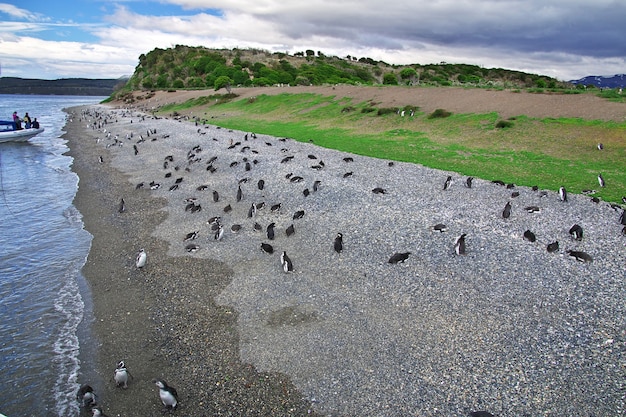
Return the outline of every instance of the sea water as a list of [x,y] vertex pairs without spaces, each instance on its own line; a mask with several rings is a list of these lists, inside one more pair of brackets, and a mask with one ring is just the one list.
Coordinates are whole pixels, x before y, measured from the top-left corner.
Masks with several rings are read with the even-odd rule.
[[0,95],[0,120],[10,120],[15,110],[21,118],[27,111],[31,118],[36,117],[46,131],[24,143],[0,143],[0,413],[9,417],[24,416],[79,416],[76,394],[79,385],[81,337],[89,332],[84,320],[90,311],[90,296],[81,271],[91,246],[91,235],[84,229],[81,215],[72,204],[78,188],[78,176],[71,171],[72,157],[63,154],[69,150],[61,136],[67,115],[62,109],[74,106],[98,103],[103,97],[13,95]]

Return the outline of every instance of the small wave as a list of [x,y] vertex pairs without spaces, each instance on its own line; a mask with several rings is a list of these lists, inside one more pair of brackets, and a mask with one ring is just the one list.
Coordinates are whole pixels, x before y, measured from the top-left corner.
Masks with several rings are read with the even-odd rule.
[[76,279],[80,267],[72,266],[65,275],[65,284],[61,289],[54,304],[55,311],[60,317],[62,324],[59,328],[59,334],[55,336],[55,340],[53,350],[55,355],[53,360],[55,373],[57,377],[53,392],[55,403],[55,408],[58,416],[78,416],[80,411],[75,399],[75,393],[79,387],[78,378],[80,368],[79,351],[80,347],[77,332],[78,327],[83,318],[84,302],[80,293]]
[[63,216],[67,219],[71,226],[80,227],[82,228],[83,224],[82,219],[83,217],[81,213],[72,205],[68,207],[63,211]]

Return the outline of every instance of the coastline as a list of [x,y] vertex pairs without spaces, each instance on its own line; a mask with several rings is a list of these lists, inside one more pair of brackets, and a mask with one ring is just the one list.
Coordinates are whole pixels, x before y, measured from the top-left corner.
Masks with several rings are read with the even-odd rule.
[[[182,415],[314,415],[317,410],[325,415],[407,415],[419,410],[422,415],[461,415],[482,407],[502,416],[543,412],[548,416],[598,408],[599,401],[584,394],[583,381],[608,394],[608,410],[620,410],[611,384],[620,370],[603,374],[581,369],[581,365],[615,361],[612,343],[623,344],[618,328],[623,279],[618,273],[624,250],[612,209],[590,203],[587,197],[574,195],[566,207],[550,192],[545,198],[523,187],[511,222],[494,221],[511,191],[477,179],[474,191],[480,198],[468,199],[458,177],[451,193],[439,192],[447,173],[399,163],[392,168],[384,161],[358,157],[347,169],[338,152],[264,136],[254,146],[260,153],[243,155],[243,148],[226,149],[245,134],[208,127],[206,136],[193,123],[144,117],[137,112],[105,106],[87,106],[110,118],[106,130],[120,135],[121,148],[101,130],[91,130],[75,108],[65,130],[80,182],[75,202],[94,241],[83,272],[92,289],[100,354],[93,365],[103,379],[98,390],[107,415],[162,415],[154,378],[163,378],[179,390]],[[295,257],[297,273],[284,275],[275,259],[258,252],[259,236],[247,231],[218,243],[208,240],[206,220],[231,202],[234,210],[223,218],[249,226],[245,214],[252,200],[270,203],[281,200],[286,210],[275,217],[280,228],[288,225],[292,211],[306,205],[307,219],[296,226],[301,240],[279,237],[276,242]],[[164,151],[175,153],[177,164],[199,142],[203,148],[201,164],[164,180]],[[283,179],[286,171],[304,172],[308,186],[315,175],[323,179],[319,196],[305,197]],[[470,230],[470,253],[462,260],[454,256],[449,242],[462,227]],[[552,366],[537,359],[558,354],[561,337],[576,347],[570,355],[582,355],[583,364],[572,358]],[[116,389],[111,379],[117,361],[124,359],[134,377],[128,390]],[[568,315],[601,302],[605,303],[572,327],[589,339],[583,343],[570,333]],[[195,228],[202,230],[201,250],[187,255],[181,237]],[[589,238],[581,243],[568,241],[567,227],[582,216]],[[565,247],[586,250],[594,254],[593,264],[577,264],[564,253]],[[543,225],[520,214],[523,202],[541,204]],[[519,237],[527,223],[543,234],[540,244],[530,246]],[[385,261],[394,249],[414,252],[408,263],[391,266]],[[184,210],[184,198],[194,195],[200,199],[204,210],[196,217]],[[334,256],[331,243],[338,230],[346,232],[346,253]],[[547,258],[543,245],[548,238],[559,238],[564,246],[560,254]],[[194,192],[199,183],[209,183],[224,196],[218,205],[211,201],[211,194]],[[244,184],[245,200],[238,206],[233,200],[238,181],[248,175],[255,181]],[[327,171],[311,174],[309,153],[313,152],[327,163]],[[132,257],[141,248],[147,248],[149,265],[138,272]],[[206,159],[217,154],[223,178],[206,173]],[[450,234],[434,235],[428,227],[440,219],[450,223]],[[152,179],[164,182],[161,190],[137,189],[134,184]],[[142,132],[154,128],[158,133],[139,146],[135,156],[132,147]],[[278,165],[284,146],[297,157],[293,165]],[[260,162],[249,175],[242,166],[245,156]],[[373,185],[389,187],[391,195],[372,196]],[[342,172],[355,169],[355,182],[343,183]],[[180,190],[167,191],[177,176],[185,177]],[[261,174],[269,186],[262,193],[254,187]],[[421,178],[412,187],[415,197],[407,190],[407,178]],[[126,213],[116,212],[121,197],[126,200]],[[274,217],[266,211],[260,215],[265,226]],[[132,141],[123,138],[130,130],[136,132]]]

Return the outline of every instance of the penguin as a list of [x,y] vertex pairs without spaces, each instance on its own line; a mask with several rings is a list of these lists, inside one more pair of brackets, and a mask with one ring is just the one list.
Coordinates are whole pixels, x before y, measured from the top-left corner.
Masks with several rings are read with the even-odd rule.
[[536,213],[540,212],[540,208],[536,206],[528,206],[523,209],[526,211],[532,214],[532,213]]
[[622,212],[619,218],[619,223],[622,225],[626,225],[626,209],[624,210],[622,210]]
[[126,211],[125,202],[123,198],[121,198],[118,207],[118,212],[120,213],[124,213]]
[[458,255],[465,255],[466,253],[466,247],[465,240],[466,234],[464,233],[462,234],[456,238],[454,246],[455,253]]
[[96,396],[94,391],[92,387],[88,384],[84,384],[80,386],[80,387],[77,393],[77,400],[81,403],[82,407],[86,408],[90,408],[95,406],[97,401],[96,400]]
[[471,412],[469,413],[469,417],[495,417],[494,415],[489,412],[482,410],[478,411]]
[[337,233],[336,238],[335,236],[333,247],[335,251],[335,252],[340,253],[343,251],[343,237],[342,233]]
[[353,172],[347,172],[343,174],[343,178],[347,178],[353,175]]
[[260,179],[257,184],[257,186],[259,190],[263,190],[265,185],[265,181],[262,179]]
[[583,230],[581,226],[577,224],[575,224],[569,229],[569,233],[574,239],[579,241],[583,239]]
[[99,159],[99,163],[104,163],[104,160],[102,156],[98,156],[100,157],[97,159]]
[[293,272],[293,265],[291,259],[287,256],[286,251],[283,251],[280,258],[281,264],[283,268],[283,271],[287,273],[292,272]]
[[441,233],[442,233],[448,230],[445,224],[440,223],[435,225],[431,228],[435,231],[439,231]]
[[568,250],[569,255],[575,258],[577,261],[582,262],[589,262],[589,263],[593,262],[593,260],[591,256],[585,252],[581,251],[578,251]]
[[243,194],[240,186],[238,186],[238,189],[236,195],[236,201],[239,202],[242,200],[243,196]]
[[567,192],[564,186],[561,186],[559,189],[559,196],[562,202],[567,202]]
[[124,389],[128,388],[128,384],[129,378],[133,378],[126,366],[124,361],[119,361],[116,368],[114,372],[114,379],[116,386],[124,388]]
[[214,240],[218,241],[221,240],[224,234],[224,229],[222,225],[220,224],[219,223],[217,230],[214,235]]
[[375,194],[385,194],[387,193],[386,189],[379,187],[377,187],[371,190]]
[[197,238],[199,231],[194,231],[186,234],[183,240],[183,242],[188,242],[186,241],[194,240]]
[[505,219],[507,219],[510,217],[511,213],[511,206],[510,202],[507,202],[504,208],[502,213],[502,217]]
[[213,196],[213,200],[214,202],[218,202],[219,200],[219,195],[218,191],[216,191],[214,190],[212,194]]
[[316,192],[318,191],[321,184],[321,181],[317,180],[315,181],[314,182],[312,188],[314,192]]
[[226,205],[223,209],[224,212],[227,213],[231,211],[232,211],[232,207],[229,203],[228,205]]
[[175,388],[170,386],[163,380],[154,380],[155,385],[159,388],[159,396],[162,403],[167,408],[175,409],[178,404],[178,396],[177,392]]
[[281,203],[276,203],[278,204],[275,204],[270,207],[270,211],[273,213],[279,213],[281,208]]
[[388,263],[392,264],[403,263],[407,260],[411,252],[406,252],[402,253],[395,253],[389,258]]
[[285,232],[287,237],[289,237],[291,236],[295,233],[295,229],[293,224],[292,224],[286,228]]
[[209,188],[208,185],[204,184],[199,186],[195,189],[198,191],[204,191],[208,189]]
[[602,143],[598,143],[597,145],[597,149],[599,150],[603,150],[604,149],[604,145]]
[[266,231],[267,237],[269,240],[273,240],[275,236],[274,227],[275,227],[275,223],[273,222],[267,226]]
[[91,408],[92,416],[93,417],[108,417],[102,410],[102,408],[98,406],[96,406]]
[[273,254],[274,249],[273,249],[272,245],[265,243],[261,243],[261,250],[266,253],[269,254]]
[[536,237],[534,233],[529,230],[526,230],[523,235],[524,239],[530,242],[534,242],[536,241]]
[[471,176],[467,178],[465,184],[467,188],[472,188],[473,176],[472,178]]
[[299,210],[294,213],[292,218],[294,219],[292,220],[301,219],[304,215],[305,214],[304,210]]
[[200,247],[196,244],[194,243],[192,243],[185,246],[185,250],[190,253],[193,253],[199,250]]
[[308,188],[305,188],[303,191],[303,193],[304,197],[308,197],[310,194],[310,192]]
[[547,246],[547,250],[550,254],[559,250],[559,242],[557,241],[550,243]]
[[448,189],[450,186],[452,182],[452,176],[448,176],[445,182],[444,183],[443,189],[444,191]]
[[598,180],[600,187],[605,187],[605,181],[602,175],[603,174],[599,174],[597,178],[598,178]]
[[239,224],[235,224],[231,225],[231,232],[233,233],[237,233],[241,230],[242,226]]
[[143,268],[146,264],[147,259],[147,255],[144,249],[140,249],[136,256],[135,263],[135,264],[137,268]]
[[256,203],[252,203],[248,211],[247,216],[249,218],[256,216],[257,211],[257,207]]

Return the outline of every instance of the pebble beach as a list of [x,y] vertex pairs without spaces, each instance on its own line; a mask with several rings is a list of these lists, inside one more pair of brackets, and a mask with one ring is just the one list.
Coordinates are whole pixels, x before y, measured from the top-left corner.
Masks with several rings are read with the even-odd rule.
[[[104,412],[110,416],[161,416],[163,411],[153,379],[162,378],[177,389],[180,401],[175,414],[189,416],[409,416],[463,416],[482,409],[499,416],[616,416],[626,414],[626,240],[619,220],[623,209],[572,191],[564,203],[556,190],[533,189],[476,178],[469,189],[466,177],[421,166],[343,153],[288,139],[224,129],[186,119],[158,118],[135,109],[101,105],[70,109],[65,131],[80,183],[75,203],[94,239],[84,271],[94,297],[94,325],[99,354],[81,361],[90,374]],[[127,389],[117,388],[111,378],[117,362],[123,359],[133,376]],[[136,268],[134,255],[142,248],[148,253],[146,267]],[[285,272],[279,258],[284,251],[292,261],[293,271]],[[455,241],[465,234],[466,254],[455,253]],[[577,240],[568,232],[575,223],[584,229],[583,239]],[[333,244],[338,232],[343,235],[343,251],[335,252]],[[585,252],[592,261],[580,262],[567,251]],[[405,262],[389,263],[391,255],[409,252]],[[216,239],[215,220],[217,216],[224,233]],[[559,249],[548,253],[547,244],[559,241]],[[528,229],[537,237],[533,242],[523,237]],[[507,219],[502,214],[507,202],[512,206]],[[261,244],[272,245],[273,253],[261,250]],[[443,233],[432,228],[437,224],[446,225]],[[274,237],[267,236],[273,223]]]

